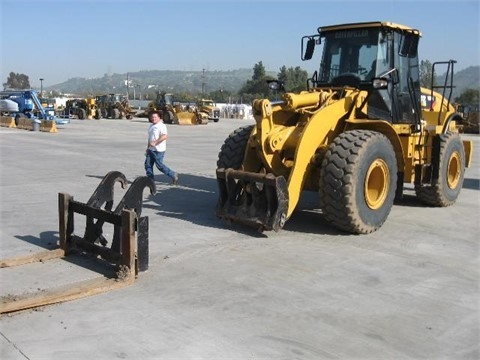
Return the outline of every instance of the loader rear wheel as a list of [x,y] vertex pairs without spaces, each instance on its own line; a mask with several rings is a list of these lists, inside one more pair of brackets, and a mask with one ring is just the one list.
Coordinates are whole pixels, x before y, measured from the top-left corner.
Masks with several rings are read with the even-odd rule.
[[248,140],[254,126],[254,125],[247,126],[241,127],[235,130],[231,133],[229,135],[222,146],[218,156],[217,168],[227,168],[238,169],[242,166],[247,145]]
[[433,164],[434,170],[432,183],[427,185],[415,185],[416,196],[423,202],[431,206],[444,207],[452,205],[456,200],[462,188],[465,170],[465,154],[463,144],[458,133],[447,132],[445,135],[439,135],[438,142],[438,156],[434,156],[436,164]]
[[164,111],[163,114],[163,122],[166,124],[172,124],[173,122],[174,116],[172,112],[170,111]]
[[331,224],[340,229],[351,233],[364,234],[373,232],[382,226],[389,214],[393,204],[397,182],[397,164],[394,150],[389,140],[382,134],[377,132],[364,130],[354,130],[340,134],[333,142],[326,153],[322,164],[320,176],[319,191],[325,217]]

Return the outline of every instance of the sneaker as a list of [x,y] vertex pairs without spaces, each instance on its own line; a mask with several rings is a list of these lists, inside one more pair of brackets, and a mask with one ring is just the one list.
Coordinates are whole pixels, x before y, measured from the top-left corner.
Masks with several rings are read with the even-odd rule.
[[177,185],[179,180],[178,174],[175,174],[174,178],[173,179],[173,185]]

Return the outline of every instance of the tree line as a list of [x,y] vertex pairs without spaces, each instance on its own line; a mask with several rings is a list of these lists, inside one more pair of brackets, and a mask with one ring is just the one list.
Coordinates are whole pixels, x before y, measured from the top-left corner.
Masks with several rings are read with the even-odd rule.
[[[174,94],[177,100],[183,102],[192,102],[200,96],[208,97],[216,102],[225,103],[250,103],[257,98],[274,98],[279,95],[271,90],[268,85],[268,80],[277,80],[283,83],[285,90],[291,92],[299,92],[307,89],[308,72],[298,66],[294,68],[290,67],[282,66],[277,74],[277,78],[267,75],[262,60],[254,65],[252,78],[248,80],[243,84],[238,92],[233,92],[220,89],[203,95],[190,92],[182,92]],[[432,73],[432,65],[430,61],[426,60],[422,60],[419,65],[420,83],[422,87],[429,88],[436,85],[435,80],[435,74]],[[21,89],[30,89],[31,87],[28,75],[12,72],[8,76],[6,83],[3,83],[4,88]],[[467,104],[476,103],[480,103],[479,88],[468,88],[462,92],[459,96],[454,99],[455,103]],[[155,94],[145,94],[146,98],[155,99]],[[61,96],[61,93],[54,93],[53,96]]]

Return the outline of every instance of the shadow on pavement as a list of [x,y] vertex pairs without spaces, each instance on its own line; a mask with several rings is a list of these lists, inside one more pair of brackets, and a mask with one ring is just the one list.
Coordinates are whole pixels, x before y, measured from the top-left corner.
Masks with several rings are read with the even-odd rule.
[[[156,179],[157,183],[157,193],[144,201],[143,207],[155,210],[160,215],[188,221],[195,224],[216,228],[227,228],[246,235],[260,238],[267,237],[270,232],[262,233],[251,227],[235,223],[229,223],[222,219],[217,218],[215,214],[216,204],[218,199],[217,182],[215,178],[185,174],[180,174],[180,184],[176,186],[170,185],[170,179],[163,175],[158,175]],[[283,230],[307,233],[337,235],[346,234],[330,226],[325,220],[318,207],[318,197],[316,193],[306,193],[300,200],[297,208],[284,226]]]
[[463,188],[465,188],[475,190],[480,190],[480,180],[478,179],[466,178],[464,179]]
[[[157,188],[157,193],[151,196],[147,189],[144,194],[143,208],[154,210],[158,215],[179,219],[203,226],[221,229],[228,229],[246,235],[259,238],[266,238],[270,232],[262,233],[253,228],[237,223],[231,223],[216,217],[215,210],[218,197],[217,179],[198,175],[180,174],[180,184],[174,187],[167,176],[161,174],[155,176]],[[318,235],[337,235],[342,236],[348,234],[329,225],[318,206],[318,197],[316,193],[307,192],[302,194],[298,205],[291,217],[286,223],[283,230],[304,233],[310,233]],[[16,238],[37,246],[50,250],[58,248],[58,231],[44,231],[37,237],[30,235],[17,235]],[[394,206],[411,207],[422,207],[426,206],[416,197],[413,189],[405,189],[403,199],[395,202]],[[480,184],[479,179],[465,178],[463,188],[479,190]],[[90,174],[84,176],[103,179],[104,175],[94,175]],[[134,179],[127,179],[130,185]],[[82,227],[82,222],[77,224]]]
[[15,235],[16,238],[26,242],[40,247],[49,250],[57,249],[59,246],[59,235],[58,231],[45,231],[40,233],[39,238],[31,235]]

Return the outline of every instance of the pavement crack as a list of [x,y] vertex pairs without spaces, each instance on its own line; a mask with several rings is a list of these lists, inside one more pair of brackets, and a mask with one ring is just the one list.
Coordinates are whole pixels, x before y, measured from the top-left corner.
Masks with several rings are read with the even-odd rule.
[[18,346],[7,337],[2,333],[4,332],[0,332],[1,336],[11,345],[26,359],[30,360],[30,358],[24,353],[23,352]]

